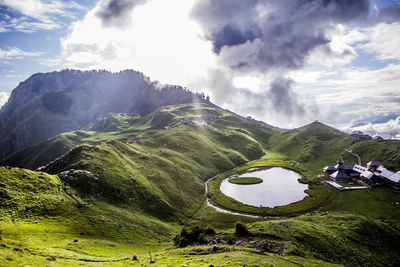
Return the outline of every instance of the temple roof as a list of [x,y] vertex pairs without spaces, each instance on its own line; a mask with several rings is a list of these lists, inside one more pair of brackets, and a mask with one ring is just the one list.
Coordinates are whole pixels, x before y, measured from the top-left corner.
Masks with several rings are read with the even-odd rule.
[[348,179],[351,177],[345,173],[340,171],[337,171],[333,173],[329,176],[336,179],[340,178],[339,179],[341,178],[342,179]]
[[324,166],[324,171],[335,171],[338,169],[333,165],[329,165],[325,167]]
[[354,168],[354,164],[352,165],[339,164],[335,165],[335,168],[338,170],[352,170]]
[[373,166],[371,167],[377,167],[382,165],[383,164],[378,161],[373,160],[373,161],[368,162],[367,165],[369,167]]

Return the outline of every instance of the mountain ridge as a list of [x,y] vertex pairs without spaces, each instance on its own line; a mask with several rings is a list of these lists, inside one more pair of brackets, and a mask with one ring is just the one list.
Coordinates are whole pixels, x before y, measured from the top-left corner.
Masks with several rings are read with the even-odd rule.
[[94,120],[110,112],[117,113],[121,112],[128,113],[146,114],[163,105],[170,104],[188,103],[201,98],[200,94],[195,94],[180,86],[168,85],[163,86],[156,82],[152,82],[149,78],[138,72],[129,70],[113,73],[106,71],[90,71],[65,70],[57,72],[35,74],[17,86],[12,92],[8,102],[0,109],[0,159],[11,154],[16,151],[53,137],[59,133],[82,129]]
[[[61,266],[81,263],[136,264],[135,256],[143,264],[151,261],[160,266],[189,264],[200,265],[240,265],[251,263],[255,265],[286,264],[329,266],[336,264],[349,265],[371,263],[378,266],[386,266],[399,263],[393,260],[399,252],[400,232],[400,213],[395,203],[400,202],[400,195],[387,186],[372,189],[343,192],[336,191],[323,184],[319,175],[325,165],[334,163],[341,154],[347,164],[356,161],[355,157],[343,149],[350,147],[366,160],[378,160],[394,169],[400,165],[400,143],[389,140],[361,141],[324,124],[315,122],[293,130],[280,129],[220,108],[200,98],[196,101],[182,104],[162,105],[145,114],[134,112],[105,113],[80,130],[62,133],[47,140],[14,153],[1,161],[0,165],[20,166],[31,170],[14,167],[0,167],[0,260],[6,260],[8,265],[29,264],[44,265],[54,261]],[[205,196],[205,181],[218,174],[229,175],[251,168],[267,166],[287,167],[301,173],[300,183],[308,184],[308,196],[297,202],[268,210],[262,207],[252,207],[252,212],[238,206],[233,210],[262,216],[268,214],[276,218],[253,218],[219,212],[208,206]],[[178,234],[184,237],[202,228],[208,223],[209,234],[198,233],[198,242],[187,248],[177,248],[172,245],[173,236]],[[223,208],[230,209],[218,196],[218,188],[207,193],[209,200]],[[248,227],[248,235],[239,235],[234,229],[238,222]]]

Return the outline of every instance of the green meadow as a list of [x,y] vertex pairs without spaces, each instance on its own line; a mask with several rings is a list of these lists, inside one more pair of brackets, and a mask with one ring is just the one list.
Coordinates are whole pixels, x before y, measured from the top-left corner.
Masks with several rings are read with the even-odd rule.
[[[343,150],[350,147],[362,157],[364,163],[372,159],[380,161],[393,171],[398,171],[400,144],[394,141],[357,141],[353,138],[332,128],[316,122],[294,130],[286,130],[275,128],[258,121],[246,119],[208,103],[164,106],[147,115],[113,114],[97,120],[86,129],[59,135],[46,141],[15,153],[2,161],[2,165],[14,167],[0,167],[0,266],[9,266],[260,266],[395,266],[399,264],[400,246],[400,193],[386,186],[364,190],[341,192],[324,185],[318,177],[325,165],[334,163],[341,154],[346,163],[356,163],[355,157]],[[301,183],[308,184],[307,198],[283,207],[263,208],[246,205],[226,196],[218,190],[223,179],[255,167],[273,167],[283,167],[301,173]],[[237,213],[233,214],[219,212],[206,205],[205,183],[209,178],[208,200],[217,207]],[[197,241],[183,247],[177,246],[173,241],[177,235]],[[194,231],[194,229],[212,228],[214,232]],[[238,222],[246,229],[245,233],[237,231]],[[237,214],[257,215],[252,217]]]

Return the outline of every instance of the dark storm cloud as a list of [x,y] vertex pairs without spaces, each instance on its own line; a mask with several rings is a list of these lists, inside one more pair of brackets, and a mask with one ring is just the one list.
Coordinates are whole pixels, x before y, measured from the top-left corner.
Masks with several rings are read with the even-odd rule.
[[101,19],[104,26],[108,26],[123,27],[129,23],[130,12],[138,5],[144,4],[147,0],[107,0],[103,5],[97,13],[96,15]]
[[229,103],[235,107],[235,111],[243,115],[253,115],[259,118],[263,118],[267,121],[276,120],[274,121],[284,120],[288,122],[294,122],[300,119],[307,122],[309,118],[315,116],[319,111],[315,108],[311,109],[305,105],[304,100],[295,93],[292,88],[294,81],[283,77],[277,77],[262,91],[255,92],[247,88],[237,87],[232,84],[232,73],[228,73],[220,69],[214,69],[209,71],[208,76],[209,80],[205,82],[209,88],[213,88],[212,95],[212,99],[218,103]]
[[[204,30],[208,39],[213,43],[214,52],[220,55],[221,61],[231,68],[242,71],[256,71],[263,72],[272,69],[298,69],[304,66],[309,55],[314,49],[326,46],[330,43],[329,31],[333,29],[335,23],[359,23],[367,19],[369,15],[369,8],[370,4],[368,0],[271,0],[267,1],[255,0],[248,1],[236,0],[204,0],[197,2],[192,11],[192,17],[198,21]],[[321,51],[330,52],[328,48]],[[343,57],[348,56],[344,53]]]
[[303,115],[305,111],[301,103],[298,102],[297,97],[292,90],[291,85],[292,87],[293,80],[279,77],[272,81],[268,94],[273,107],[276,111],[284,113],[285,115],[292,116],[295,114],[299,115]]
[[[321,3],[322,10],[325,14],[329,16],[337,22],[347,22],[359,19],[365,19],[369,13],[370,9],[370,0],[322,0],[322,5]],[[316,0],[309,0],[304,2],[312,3],[312,2],[318,5],[320,1]]]
[[249,40],[251,41],[260,36],[260,32],[256,30],[248,30],[244,32],[243,32],[239,29],[233,25],[226,25],[222,30],[217,32],[212,35],[214,52],[219,53],[222,47],[226,45],[229,46],[235,45],[242,44],[248,41]]
[[[208,87],[212,92],[214,98],[220,103],[227,103],[241,110],[242,114],[248,112],[266,119],[296,121],[314,118],[318,112],[315,106],[301,95],[297,95],[293,88],[294,81],[286,78],[290,71],[300,69],[304,67],[313,53],[323,57],[325,62],[332,60],[344,61],[348,58],[354,56],[354,51],[347,48],[333,50],[331,46],[331,39],[337,28],[337,24],[360,26],[370,23],[371,9],[371,0],[251,0],[247,1],[239,0],[201,0],[196,3],[191,12],[191,17],[195,19],[203,29],[206,38],[212,42],[213,50],[218,56],[218,62],[221,68],[216,72],[214,82],[210,81]],[[271,83],[263,89],[252,90],[248,88],[237,88],[232,85],[232,81],[236,75],[247,75],[275,77]]]
[[[304,105],[297,95],[292,91],[293,80],[282,77],[276,77],[264,91],[260,92],[254,92],[245,88],[237,88],[238,94],[236,97],[241,100],[240,106],[246,110],[258,115],[259,116],[268,113],[270,117],[291,118],[298,118],[306,115],[307,111],[304,107]],[[231,95],[235,95],[231,93]]]
[[378,11],[378,20],[380,21],[395,22],[399,22],[400,20],[400,5],[396,5],[392,6],[389,6]]

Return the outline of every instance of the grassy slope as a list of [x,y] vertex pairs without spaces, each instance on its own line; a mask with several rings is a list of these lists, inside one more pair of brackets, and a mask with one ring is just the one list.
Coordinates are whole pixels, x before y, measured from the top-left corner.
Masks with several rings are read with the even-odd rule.
[[250,232],[261,238],[268,236],[269,238],[283,243],[287,242],[288,246],[287,255],[295,255],[307,258],[318,258],[325,261],[333,262],[350,266],[391,266],[400,264],[398,256],[400,252],[398,245],[400,242],[400,230],[397,223],[397,225],[350,214],[335,213],[331,214],[325,213],[317,213],[313,214],[305,215],[289,220],[281,220],[255,223],[249,228]]
[[[8,212],[17,211],[18,217],[13,214],[2,216],[0,247],[0,264],[9,266],[24,265],[44,265],[52,263],[58,266],[69,265],[101,265],[105,264],[141,266],[149,263],[150,258],[155,261],[154,266],[181,266],[185,264],[197,266],[221,265],[274,266],[330,266],[336,263],[352,266],[356,265],[371,266],[390,266],[399,264],[398,259],[400,240],[400,231],[398,223],[392,223],[366,218],[355,214],[327,213],[316,213],[289,219],[256,222],[248,225],[250,235],[242,236],[235,235],[233,226],[217,230],[217,237],[224,241],[231,240],[235,243],[240,241],[241,245],[217,245],[222,251],[213,251],[214,245],[190,247],[181,249],[175,249],[170,241],[171,234],[177,231],[179,227],[164,222],[164,233],[160,232],[155,218],[148,218],[139,212],[129,215],[127,206],[118,214],[117,205],[113,205],[114,210],[111,214],[107,205],[95,204],[89,205],[75,195],[71,188],[65,188],[68,194],[63,190],[63,186],[58,177],[22,169],[12,169],[0,168],[1,175],[9,178],[1,180],[2,188],[6,188],[11,198],[7,206]],[[138,261],[132,261],[133,254],[137,256]],[[34,192],[30,191],[32,186],[39,189]],[[129,218],[128,224],[124,224],[124,218]],[[27,207],[42,207],[32,210]],[[145,227],[149,227],[153,231],[146,231]]]
[[126,252],[129,245],[144,245],[148,242],[169,241],[177,227],[145,215],[132,208],[120,208],[100,201],[93,205],[80,199],[72,188],[65,186],[57,176],[23,169],[0,167],[1,200],[0,257],[0,265],[15,265],[19,264],[40,265],[56,259],[69,265],[80,259],[113,260],[115,255],[119,255],[116,249]]
[[[97,236],[108,239],[121,238],[138,242],[142,240],[169,240],[175,232],[177,223],[192,219],[193,215],[203,204],[204,180],[208,177],[260,156],[263,152],[262,147],[252,136],[242,132],[236,125],[242,123],[242,119],[238,119],[230,113],[215,109],[211,106],[182,106],[164,108],[142,119],[128,117],[132,120],[121,132],[102,132],[80,131],[67,134],[45,142],[40,151],[38,145],[32,152],[32,159],[36,155],[45,155],[56,142],[73,139],[76,143],[89,143],[75,148],[45,168],[46,172],[57,173],[72,170],[58,175],[66,185],[65,189],[76,202],[74,210],[62,213],[64,217],[76,216],[76,209],[85,216],[75,219],[80,222],[86,220],[82,227],[86,228],[90,226]],[[199,117],[199,111],[218,112],[220,120],[211,126],[203,127],[190,124],[179,124],[180,120],[189,117]],[[9,214],[10,220],[25,217],[19,214]],[[168,130],[159,130],[167,125],[175,126]],[[222,127],[224,123],[232,124],[232,128]],[[2,205],[2,210],[9,212],[13,211]],[[63,226],[64,222],[59,218],[53,218],[57,221]],[[212,211],[211,218],[219,218]],[[4,179],[10,174],[1,174]],[[257,123],[250,121],[251,125]],[[226,122],[232,119],[232,123]]]
[[163,238],[168,240],[170,236],[171,225],[165,223],[158,219],[141,212],[134,205],[126,206],[118,206],[100,199],[93,204],[91,199],[83,199],[79,197],[79,193],[72,187],[63,184],[59,177],[40,172],[35,172],[24,169],[0,167],[1,197],[2,202],[1,211],[1,222],[14,223],[24,222],[24,220],[33,221],[43,218],[63,224],[69,225],[72,232],[76,234],[83,232],[95,236],[100,236],[108,238],[112,238],[124,236],[128,240],[136,240],[142,234],[147,237],[151,237],[155,236],[157,240]]
[[[137,133],[139,133],[150,128],[150,126],[142,123],[136,116],[122,116],[119,114],[114,114],[105,117],[109,119],[104,121],[101,118],[88,127],[88,131],[77,131],[60,134],[50,139],[12,154],[0,162],[1,165],[8,165],[32,169],[35,169],[48,163],[63,155],[76,146],[82,144],[96,144],[100,142],[117,139],[122,139],[122,140],[135,137]],[[101,129],[108,128],[112,130],[106,132]],[[95,131],[92,129],[97,129],[101,131]]]
[[[179,229],[178,223],[183,224],[205,222],[213,224],[223,231],[228,231],[238,219],[247,222],[255,220],[219,213],[206,207],[203,196],[205,179],[246,162],[260,157],[267,150],[264,160],[300,168],[306,181],[317,181],[316,175],[324,165],[335,162],[341,153],[348,164],[356,159],[342,148],[352,145],[354,152],[361,143],[335,130],[317,123],[293,131],[279,130],[255,121],[244,119],[206,104],[164,107],[145,117],[120,116],[109,125],[103,121],[101,126],[62,135],[37,146],[13,155],[10,159],[34,167],[43,165],[49,155],[53,158],[59,156],[56,143],[69,149],[76,145],[82,144],[46,167],[46,172],[57,173],[65,185],[55,176],[50,176],[26,170],[17,171],[30,173],[26,177],[37,179],[40,174],[55,180],[59,191],[51,191],[51,199],[64,199],[57,209],[46,208],[38,210],[51,210],[49,214],[36,213],[28,216],[23,205],[18,214],[12,213],[16,206],[2,206],[1,212],[7,215],[1,222],[2,235],[0,257],[4,262],[13,264],[35,262],[39,265],[49,261],[54,257],[59,264],[77,264],[83,260],[118,261],[113,264],[136,264],[127,260],[134,253],[142,260],[137,265],[148,261],[148,251],[152,251],[158,264],[221,264],[229,261],[233,264],[245,263],[250,264],[284,266],[295,264],[321,265],[336,262],[352,265],[356,262],[351,258],[342,259],[343,245],[354,247],[352,254],[359,252],[363,256],[375,240],[366,236],[361,245],[359,239],[362,234],[357,231],[357,238],[339,242],[334,246],[324,243],[320,246],[333,252],[327,254],[313,247],[313,243],[326,231],[330,231],[327,241],[341,236],[338,230],[331,231],[329,227],[338,229],[354,220],[366,221],[356,213],[393,220],[397,225],[399,218],[394,205],[400,199],[387,188],[372,191],[365,195],[362,191],[348,192],[333,192],[323,209],[329,211],[343,210],[355,214],[324,218],[319,213],[306,219],[288,219],[289,223],[279,230],[283,233],[296,231],[304,234],[280,237],[290,248],[286,257],[243,247],[231,247],[229,251],[192,256],[188,250],[180,249],[171,250],[171,243],[166,243]],[[218,114],[219,120],[206,126],[178,123],[182,119],[199,116],[203,113]],[[395,227],[392,238],[385,236],[383,242],[394,242],[398,248],[398,231]],[[387,254],[377,257],[376,264],[383,265],[394,250],[388,249]],[[371,221],[372,228],[391,232],[379,221]],[[0,188],[7,194],[18,189],[21,183]],[[393,155],[385,164],[395,164],[397,149],[390,150]],[[265,233],[263,239],[277,241],[272,234]],[[21,236],[26,234],[32,242],[22,242]],[[8,173],[2,173],[0,177],[8,177],[11,170],[1,168]],[[352,236],[354,227],[347,227],[346,233]],[[375,143],[363,143],[363,147],[373,147]],[[319,228],[310,236],[307,232],[315,227]],[[32,207],[40,206],[40,202],[29,202]],[[268,229],[273,222],[264,222]],[[167,130],[162,129],[167,125],[173,127]],[[365,149],[372,156],[374,151]],[[28,187],[23,191],[30,192]]]
[[21,167],[25,168],[34,169],[45,164],[66,153],[71,149],[77,145],[81,143],[79,136],[75,135],[77,134],[73,132],[71,133],[64,133],[56,136],[46,141],[28,148],[22,150],[13,154],[6,158],[1,161],[1,165],[6,166],[10,166]]
[[[218,265],[285,266],[297,265],[318,266],[330,266],[333,262],[351,266],[358,265],[388,266],[398,264],[397,256],[399,252],[400,236],[398,224],[369,219],[362,216],[336,213],[317,213],[290,219],[257,222],[249,225],[250,236],[236,236],[232,227],[218,230],[216,237],[226,241],[230,239],[235,243],[240,240],[241,245],[218,245],[226,250],[213,252],[213,246],[202,246],[174,249],[169,236],[179,228],[169,223],[164,223],[164,233],[157,231],[156,218],[148,218],[140,213],[133,215],[127,214],[127,206],[118,214],[114,205],[112,214],[106,205],[91,206],[78,198],[70,188],[64,188],[58,177],[22,169],[12,169],[0,168],[1,175],[9,178],[1,180],[2,188],[7,188],[8,196],[7,204],[2,209],[3,213],[1,227],[0,265],[44,265],[53,262],[58,266],[67,265],[100,265],[104,264],[141,266],[150,262],[150,254],[156,266],[170,265],[175,266],[187,264],[198,266]],[[137,255],[138,261],[131,261],[133,255]],[[128,224],[124,224],[124,218],[129,218]],[[17,212],[18,216],[6,213]],[[146,231],[145,227],[149,227],[153,231]],[[31,192],[32,187],[38,190]],[[78,205],[77,200],[84,205]],[[116,228],[123,229],[116,232]]]
[[[262,145],[253,138],[250,132],[242,132],[236,125],[244,122],[254,124],[259,123],[238,119],[228,112],[219,111],[209,106],[205,107],[213,112],[219,112],[220,120],[206,127],[189,124],[177,124],[183,118],[198,116],[199,108],[194,106],[190,107],[184,105],[177,107],[169,107],[158,111],[151,116],[143,118],[143,122],[147,123],[149,130],[137,133],[132,138],[127,137],[133,134],[131,129],[127,129],[114,136],[114,140],[99,143],[95,145],[81,145],[71,151],[64,156],[54,161],[43,170],[55,174],[70,170],[84,170],[89,172],[78,171],[77,175],[72,172],[60,174],[61,178],[69,185],[75,188],[82,198],[94,198],[120,205],[133,203],[145,212],[163,219],[169,218],[177,214],[189,217],[203,201],[204,181],[209,177],[261,156],[264,152]],[[96,140],[102,136],[91,135],[83,139],[91,141]],[[167,125],[177,125],[167,130],[156,130]],[[230,127],[220,126],[231,120]],[[169,115],[174,112],[174,116]],[[271,130],[267,128],[266,132]]]
[[40,172],[34,172],[29,170],[14,168],[10,168],[0,167],[0,194],[2,202],[1,218],[9,218],[13,220],[25,218],[29,218],[33,216],[60,215],[67,213],[74,213],[75,209],[71,208],[75,203],[74,199],[70,198],[63,190],[63,185],[59,178],[56,176]]
[[382,163],[390,170],[399,171],[400,163],[400,142],[392,140],[371,140],[367,141],[358,142],[352,146],[352,150],[360,156],[364,164],[372,160],[376,160]]
[[344,150],[355,143],[355,139],[335,129],[318,122],[314,122],[310,124],[294,130],[288,130],[271,138],[270,141],[271,150],[278,152],[287,156],[292,160],[302,163],[307,166],[306,169],[310,177],[316,177],[318,173],[321,173],[323,167],[329,164],[335,164],[339,156],[342,155],[346,164],[356,163],[355,157]]
[[[26,168],[35,169],[61,156],[74,147],[80,144],[95,144],[112,140],[117,140],[128,143],[136,142],[142,144],[143,138],[152,146],[153,152],[163,148],[168,148],[174,150],[179,150],[178,146],[184,144],[189,146],[193,138],[203,142],[200,147],[201,151],[193,150],[197,154],[210,152],[219,157],[224,157],[225,152],[236,154],[231,160],[244,162],[242,156],[256,158],[262,154],[262,148],[267,145],[268,138],[279,130],[259,122],[245,119],[229,112],[224,111],[211,104],[200,103],[198,104],[169,106],[160,108],[154,112],[140,118],[136,116],[123,116],[116,114],[106,120],[98,120],[85,131],[78,131],[62,134],[39,144],[15,153],[3,160],[0,164]],[[180,124],[181,120],[189,118],[200,118],[202,114],[215,115],[220,118],[207,127],[197,127],[192,124]],[[91,131],[92,129],[110,129],[117,128],[120,130],[108,131]],[[223,154],[217,154],[210,145],[216,145]],[[167,140],[176,133],[181,134],[173,140]],[[168,146],[168,142],[174,142],[179,145]],[[172,127],[169,131],[162,130],[166,126]],[[161,142],[156,142],[158,138]]]

